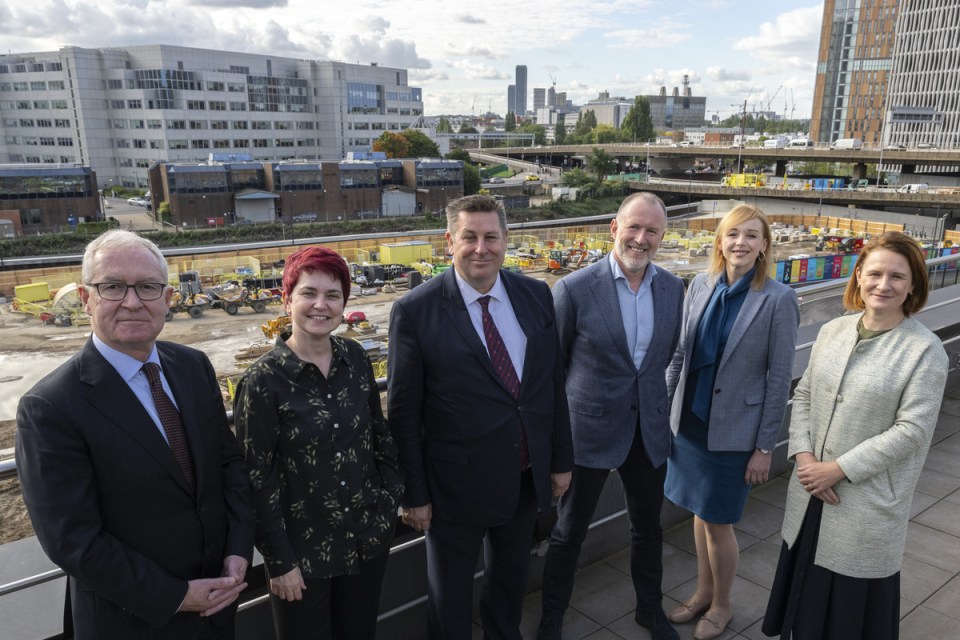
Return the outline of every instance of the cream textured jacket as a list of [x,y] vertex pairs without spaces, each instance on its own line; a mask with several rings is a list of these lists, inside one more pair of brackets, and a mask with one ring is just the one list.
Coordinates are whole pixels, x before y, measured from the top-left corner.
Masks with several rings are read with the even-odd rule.
[[[875,338],[857,342],[858,313],[831,321],[822,328],[814,346],[809,364],[795,392],[788,455],[793,460],[798,452],[811,452],[820,461],[836,460],[847,477],[833,487],[841,503],[824,505],[815,564],[837,573],[858,578],[884,578],[900,570],[912,496],[933,436],[946,381],[948,358],[939,339],[912,316],[890,331]],[[790,479],[782,535],[791,548],[798,536],[810,497],[793,473]]]

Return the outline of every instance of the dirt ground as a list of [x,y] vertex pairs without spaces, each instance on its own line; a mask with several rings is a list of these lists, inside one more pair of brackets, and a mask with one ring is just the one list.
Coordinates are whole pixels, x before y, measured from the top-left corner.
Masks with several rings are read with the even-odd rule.
[[[269,350],[271,342],[265,338],[259,327],[282,313],[282,307],[270,305],[265,314],[255,314],[248,308],[231,317],[221,310],[208,310],[200,319],[193,319],[184,314],[178,314],[165,326],[159,338],[199,348],[210,357],[220,379],[237,378],[252,360],[240,361],[235,357],[242,352],[262,352]],[[43,324],[34,317],[12,312],[6,304],[0,307],[0,355],[27,358],[34,354],[61,354],[65,359],[80,349],[90,334],[90,326],[57,327]],[[33,535],[20,494],[19,482],[15,478],[0,481],[0,544]],[[391,304],[404,292],[382,293],[350,299],[345,312],[363,311],[380,334],[386,332]],[[684,273],[706,269],[707,258],[688,259],[678,254],[672,254],[661,249],[656,263],[670,270]],[[15,419],[0,420],[0,452],[14,447]],[[802,252],[814,254],[812,243],[798,243],[775,248],[775,259],[784,259],[787,255]],[[559,276],[542,273],[529,274],[552,285]],[[0,377],[0,394],[5,394],[4,379]]]

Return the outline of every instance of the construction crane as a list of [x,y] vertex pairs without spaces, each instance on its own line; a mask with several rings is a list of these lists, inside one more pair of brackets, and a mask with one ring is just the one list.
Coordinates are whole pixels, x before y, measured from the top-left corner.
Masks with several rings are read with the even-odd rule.
[[775,92],[771,98],[767,102],[766,109],[767,113],[772,111],[772,104],[774,100],[782,89],[783,89],[783,85],[780,85]]
[[552,74],[548,74],[552,82],[552,85],[555,89],[556,85],[556,78]]

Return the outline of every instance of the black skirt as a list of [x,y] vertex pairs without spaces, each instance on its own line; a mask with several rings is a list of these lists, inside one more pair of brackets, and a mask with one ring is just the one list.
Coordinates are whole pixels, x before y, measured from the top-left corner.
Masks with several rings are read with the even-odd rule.
[[783,543],[776,574],[762,627],[763,633],[768,636],[780,635],[781,640],[897,640],[899,633],[900,573],[877,579],[856,578],[838,574],[814,564],[824,502],[814,497],[809,503],[798,538],[792,551]]

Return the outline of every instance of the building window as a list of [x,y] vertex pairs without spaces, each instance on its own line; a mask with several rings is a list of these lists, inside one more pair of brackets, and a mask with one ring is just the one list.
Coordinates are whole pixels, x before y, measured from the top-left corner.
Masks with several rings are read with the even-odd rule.
[[111,100],[110,105],[112,109],[124,109],[125,107],[125,102],[122,100]]
[[39,127],[43,127],[45,128],[52,127],[52,121],[48,119],[37,119],[36,122],[36,126]]
[[136,167],[141,168],[149,168],[149,160],[145,159],[136,159],[135,164]]
[[215,111],[226,111],[226,101],[209,101],[208,105],[210,110]]
[[269,139],[254,139],[253,144],[254,148],[269,148]]
[[206,105],[205,101],[195,100],[187,100],[187,110],[206,110]]
[[230,92],[238,92],[242,93],[246,91],[246,86],[242,83],[227,83],[227,90]]
[[231,101],[230,104],[230,111],[246,111],[247,106],[245,102],[241,102]]
[[147,129],[162,129],[162,121],[155,119],[148,119],[147,122]]
[[248,129],[248,121],[232,121],[232,129],[237,130],[244,130]]
[[40,137],[39,140],[41,146],[55,146],[55,139],[52,137]]
[[122,138],[114,139],[114,146],[117,148],[130,148],[130,141]]
[[54,100],[50,102],[53,109],[68,109],[68,104],[66,100]]
[[111,79],[107,81],[108,89],[114,90],[118,90],[123,89],[123,81],[119,79]]
[[22,110],[30,110],[31,108],[31,102],[29,101],[17,101],[17,109]]
[[169,148],[172,150],[180,150],[188,148],[188,143],[186,140],[178,139],[171,139],[169,142]]
[[249,140],[243,139],[235,139],[231,142],[233,142],[233,148],[249,148]]
[[191,149],[209,149],[210,145],[208,140],[191,140]]
[[129,122],[130,128],[135,129],[145,129],[145,124],[144,120],[139,120],[131,119]]
[[194,120],[189,121],[189,129],[206,129],[207,125],[206,121]]
[[54,122],[56,127],[65,128],[69,128],[71,125],[69,119],[55,119]]
[[270,122],[264,121],[251,121],[251,128],[255,130],[269,130],[271,127]]
[[223,140],[213,140],[213,149],[229,149],[229,140]]
[[112,124],[113,128],[118,129],[123,129],[127,128],[127,121],[122,119],[113,119]]
[[229,124],[228,121],[220,120],[215,120],[210,122],[210,128],[216,130],[225,130],[229,128]]
[[147,141],[144,139],[133,139],[133,147],[139,149],[143,149],[147,148]]
[[149,147],[152,149],[164,149],[164,140],[149,140]]
[[274,124],[274,130],[288,130],[291,128],[291,124],[289,122],[281,121],[275,121]]
[[127,105],[129,109],[142,109],[143,107],[141,99],[131,99],[127,101]]
[[275,140],[275,146],[279,148],[280,147],[294,147],[294,139],[287,139],[281,138]]
[[30,83],[30,89],[33,91],[47,91],[47,85],[45,81],[34,81]]
[[167,120],[167,129],[182,130],[186,129],[186,121],[182,120]]
[[33,127],[34,125],[34,120],[32,119],[20,119],[19,122],[19,126],[22,127]]
[[225,90],[224,83],[220,82],[208,81],[207,84],[207,91],[216,91],[221,92]]

